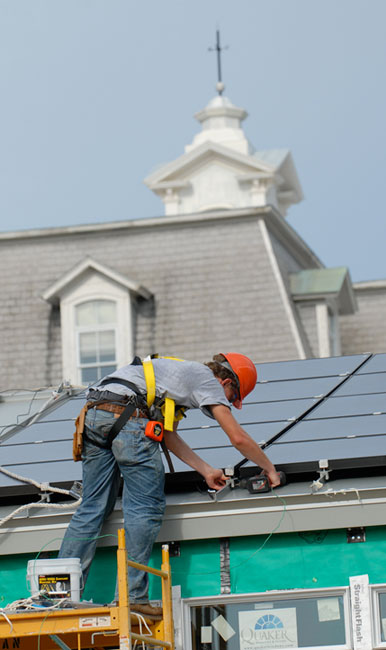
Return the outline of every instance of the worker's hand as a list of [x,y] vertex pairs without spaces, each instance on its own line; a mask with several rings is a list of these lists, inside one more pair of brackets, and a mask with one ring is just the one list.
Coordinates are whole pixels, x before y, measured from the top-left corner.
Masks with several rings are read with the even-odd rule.
[[210,468],[206,473],[204,477],[209,487],[216,490],[220,489],[226,485],[226,477],[221,469]]
[[271,488],[274,488],[280,485],[280,477],[277,471],[273,468],[274,469],[269,471],[265,470],[263,472],[267,477],[269,481]]

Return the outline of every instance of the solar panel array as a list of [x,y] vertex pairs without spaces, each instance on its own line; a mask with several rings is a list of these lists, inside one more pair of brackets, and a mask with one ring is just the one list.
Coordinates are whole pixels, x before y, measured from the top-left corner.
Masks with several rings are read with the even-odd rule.
[[[365,354],[341,357],[258,364],[258,382],[255,389],[247,398],[241,411],[233,409],[235,417],[256,442],[264,446],[267,454],[274,463],[288,472],[301,472],[319,469],[319,460],[328,459],[331,468],[343,468],[382,465],[386,462],[386,354],[371,355]],[[72,437],[75,419],[83,403],[84,395],[81,394],[66,401],[11,437],[1,439],[1,465],[20,475],[58,484],[81,479],[81,464],[72,462]],[[243,458],[232,445],[217,423],[199,411],[189,411],[179,427],[180,436],[207,462],[216,467],[236,466]],[[0,488],[20,489],[23,484],[0,473]],[[191,469],[178,459],[173,458],[176,471],[184,481]]]

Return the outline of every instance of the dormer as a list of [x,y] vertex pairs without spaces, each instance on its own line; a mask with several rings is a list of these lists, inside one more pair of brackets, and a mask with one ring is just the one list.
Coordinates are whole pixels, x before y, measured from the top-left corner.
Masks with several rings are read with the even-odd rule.
[[139,297],[145,299],[151,298],[151,293],[142,286],[92,259],[85,259],[49,287],[43,295],[43,299],[60,308],[62,347],[62,377],[74,384],[88,385],[130,361],[134,355],[134,322],[135,299]]

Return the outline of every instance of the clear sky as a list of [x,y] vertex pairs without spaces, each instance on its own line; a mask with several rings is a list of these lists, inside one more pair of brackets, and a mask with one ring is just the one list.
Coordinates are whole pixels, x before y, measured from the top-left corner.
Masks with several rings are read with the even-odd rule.
[[230,48],[223,53],[223,79],[226,85],[225,95],[250,113],[243,127],[256,149],[285,148],[291,149],[306,199],[291,208],[287,219],[327,266],[348,266],[354,281],[386,278],[385,246],[386,106],[385,62],[386,58],[386,0],[129,0],[0,0],[0,231],[4,231],[107,221],[162,215],[164,205],[143,184],[143,179],[158,165],[178,157],[200,127],[193,117],[215,94],[216,60],[207,48],[214,45],[216,28],[220,27],[222,43]]

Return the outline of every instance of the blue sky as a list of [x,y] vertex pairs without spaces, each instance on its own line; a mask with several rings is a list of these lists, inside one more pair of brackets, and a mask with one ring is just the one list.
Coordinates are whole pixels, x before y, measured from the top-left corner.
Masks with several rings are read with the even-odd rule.
[[158,165],[178,157],[200,127],[193,117],[215,95],[216,61],[207,48],[214,45],[216,28],[220,26],[223,45],[230,45],[223,55],[223,76],[226,86],[225,95],[250,113],[243,127],[256,149],[288,147],[292,152],[306,199],[290,209],[288,220],[327,266],[349,266],[354,281],[386,278],[385,255],[384,181],[386,169],[386,139],[385,40],[386,4],[383,0],[167,0],[0,0],[0,103],[1,127],[0,154],[0,231],[6,231],[162,215],[164,206],[143,184],[143,179]]

